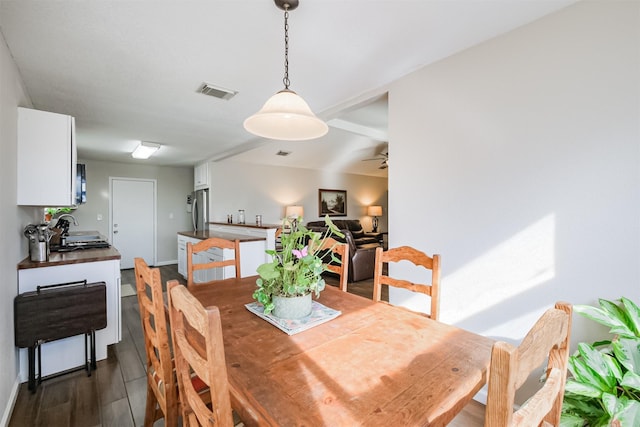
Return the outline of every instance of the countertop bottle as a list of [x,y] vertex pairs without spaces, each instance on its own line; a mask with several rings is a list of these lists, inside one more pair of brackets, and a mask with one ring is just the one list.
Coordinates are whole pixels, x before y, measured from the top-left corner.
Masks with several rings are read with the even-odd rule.
[[238,224],[245,224],[245,211],[242,209],[241,208],[238,212]]

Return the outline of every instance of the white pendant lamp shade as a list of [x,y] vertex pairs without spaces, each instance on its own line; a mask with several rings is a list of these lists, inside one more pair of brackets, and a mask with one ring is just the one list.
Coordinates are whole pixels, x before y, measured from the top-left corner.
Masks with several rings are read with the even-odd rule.
[[328,132],[328,124],[317,118],[308,105],[300,96],[290,90],[288,48],[289,37],[288,32],[289,27],[288,23],[289,11],[298,8],[299,0],[274,0],[277,7],[284,10],[285,71],[283,81],[285,88],[267,100],[261,110],[244,121],[244,128],[249,132],[258,136],[277,140],[294,141],[301,141],[319,138]]
[[306,102],[301,97],[291,90],[285,89],[280,91],[267,100],[260,111],[246,119],[244,123],[245,129],[251,133],[262,137],[279,140],[295,141],[315,139],[324,135],[329,131],[326,123],[316,117]]

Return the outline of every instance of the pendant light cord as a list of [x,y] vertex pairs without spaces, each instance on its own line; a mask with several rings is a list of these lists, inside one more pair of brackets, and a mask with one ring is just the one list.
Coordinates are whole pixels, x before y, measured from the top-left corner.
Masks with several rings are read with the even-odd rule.
[[289,13],[288,12],[289,5],[285,3],[284,8],[285,8],[284,17],[285,43],[285,59],[284,63],[285,67],[285,72],[283,80],[284,85],[286,90],[289,90],[290,83],[288,69],[289,64],[288,59],[288,44],[289,40],[288,31],[289,27],[288,22]]

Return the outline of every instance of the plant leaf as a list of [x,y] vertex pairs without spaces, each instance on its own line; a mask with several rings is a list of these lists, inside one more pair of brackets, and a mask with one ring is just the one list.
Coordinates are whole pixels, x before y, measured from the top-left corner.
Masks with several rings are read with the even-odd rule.
[[585,397],[600,398],[602,394],[602,390],[588,383],[580,382],[574,380],[568,379],[565,386],[565,393],[567,393]]
[[614,354],[622,365],[628,370],[636,374],[640,375],[640,338],[627,338],[619,337],[613,341],[612,345]]
[[[629,335],[631,331],[624,321],[609,312],[599,308],[586,305],[574,305],[574,311],[594,321],[610,328],[610,332],[615,334],[616,333],[625,335]],[[609,306],[605,303],[609,307]]]
[[620,424],[616,424],[624,427],[632,427],[640,425],[640,402],[636,400],[626,399],[622,398],[618,409],[612,418],[611,422],[617,421]]
[[576,415],[563,413],[561,416],[560,427],[583,427],[587,421],[585,419]]
[[603,391],[613,392],[617,383],[616,376],[612,373],[610,368],[611,362],[606,360],[609,356],[600,352],[589,345],[581,342],[578,347],[579,352],[589,370],[594,372],[595,376],[592,377],[600,386]]
[[622,296],[621,301],[626,312],[630,323],[634,330],[636,337],[640,337],[640,308],[632,301]]
[[603,393],[602,399],[606,412],[612,417],[622,408],[622,404],[616,396],[612,394],[608,393]]
[[612,375],[615,380],[615,382],[619,382],[622,378],[623,374],[622,369],[617,359],[613,357],[608,353],[601,353],[603,356],[603,360],[608,366],[609,371],[610,375]]
[[627,371],[622,379],[620,383],[620,385],[634,389],[638,391],[640,391],[640,375],[636,374],[633,372]]
[[614,302],[607,300],[603,299],[599,299],[599,303],[602,309],[612,317],[617,319],[623,323],[624,327],[619,330],[612,330],[612,333],[614,333],[626,336],[630,336],[632,337],[636,335],[634,331],[635,328],[632,321],[629,317],[628,313],[624,307]]
[[597,388],[601,394],[606,388],[606,384],[600,380],[598,376],[593,369],[590,368],[582,358],[574,356],[569,358],[570,370],[577,382]]

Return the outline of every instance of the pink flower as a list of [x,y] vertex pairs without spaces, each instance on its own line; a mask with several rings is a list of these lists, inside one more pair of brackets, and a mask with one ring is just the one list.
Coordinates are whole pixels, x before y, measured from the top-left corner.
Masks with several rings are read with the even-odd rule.
[[300,259],[308,255],[308,246],[305,246],[302,250],[298,250],[296,249],[292,250],[293,255],[295,255],[297,259]]

